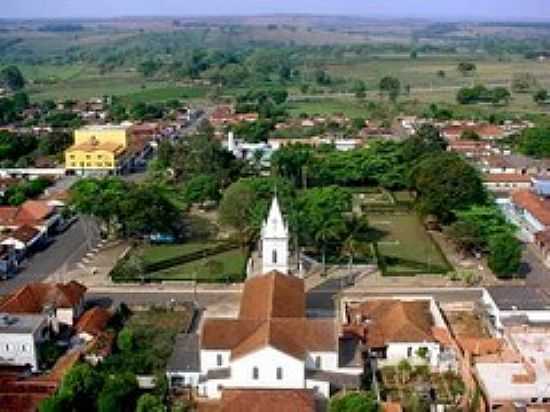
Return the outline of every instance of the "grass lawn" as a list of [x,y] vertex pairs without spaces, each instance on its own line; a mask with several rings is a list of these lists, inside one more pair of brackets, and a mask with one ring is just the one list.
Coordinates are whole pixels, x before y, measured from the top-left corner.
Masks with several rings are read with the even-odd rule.
[[214,242],[194,242],[192,243],[187,243],[171,245],[151,245],[140,248],[138,253],[140,253],[147,264],[151,264],[168,259],[184,255],[205,249],[206,248],[214,246]]
[[[207,281],[211,280],[222,281],[225,279],[232,281],[240,281],[246,265],[247,255],[239,249],[235,249],[217,255],[180,265],[164,270],[152,273],[149,278],[152,279],[178,280],[194,280],[195,278],[200,281]],[[212,261],[219,265],[219,268],[213,269]]]
[[192,99],[205,97],[206,93],[206,89],[198,87],[188,86],[178,86],[174,87],[164,87],[148,89],[123,96],[121,100],[132,104],[144,102],[146,103],[167,101],[174,99]]
[[378,243],[379,252],[385,259],[387,266],[387,271],[391,273],[402,273],[403,275],[419,273],[431,273],[430,270],[440,271],[450,269],[444,257],[426,231],[415,213],[396,213],[380,214],[372,213],[368,215],[370,224],[383,235]]

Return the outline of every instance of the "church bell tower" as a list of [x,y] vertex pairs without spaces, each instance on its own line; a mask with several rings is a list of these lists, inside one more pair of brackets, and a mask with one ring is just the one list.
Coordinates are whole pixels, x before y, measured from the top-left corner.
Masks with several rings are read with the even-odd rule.
[[261,235],[262,245],[262,271],[264,274],[269,272],[275,270],[284,274],[289,274],[289,232],[287,224],[284,220],[280,209],[278,200],[276,194],[272,202],[268,217],[264,222]]

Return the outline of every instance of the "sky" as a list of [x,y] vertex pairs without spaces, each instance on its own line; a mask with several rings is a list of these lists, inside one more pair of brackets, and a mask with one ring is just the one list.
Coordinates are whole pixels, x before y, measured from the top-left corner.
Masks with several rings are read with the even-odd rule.
[[497,20],[508,19],[520,20],[525,19],[550,21],[550,0],[198,0],[31,0],[0,0],[0,18],[37,18],[148,16],[247,15],[282,13],[294,13],[340,15],[353,15],[379,17],[416,17],[453,19],[470,18],[493,19]]

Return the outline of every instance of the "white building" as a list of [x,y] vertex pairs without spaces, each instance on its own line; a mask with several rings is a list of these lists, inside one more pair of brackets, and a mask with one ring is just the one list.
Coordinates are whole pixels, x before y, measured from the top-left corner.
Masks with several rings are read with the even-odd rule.
[[[208,399],[220,399],[229,390],[237,389],[252,392],[271,390],[308,391],[316,396],[327,397],[336,389],[358,387],[363,369],[362,357],[349,356],[349,351],[342,350],[346,342],[340,339],[338,324],[335,319],[307,319],[305,313],[304,280],[275,272],[247,279],[242,296],[239,317],[235,319],[214,318],[205,320],[200,335],[200,354],[197,358],[187,353],[188,362],[181,358],[181,365],[198,363],[193,370],[189,368],[181,373],[171,368],[169,376],[177,376],[177,382],[197,387],[199,395]],[[185,337],[184,341],[194,343],[194,337]]]
[[262,273],[267,273],[273,271],[277,271],[284,274],[289,274],[289,229],[282,215],[277,197],[276,195],[272,201],[271,207],[267,218],[264,222],[262,229],[261,236],[262,269]]
[[482,302],[489,317],[493,330],[498,336],[502,336],[506,326],[519,324],[544,325],[550,324],[550,297],[540,288],[523,286],[521,287],[509,286],[490,286],[483,290],[482,298]]
[[38,371],[39,367],[38,350],[36,346],[48,337],[47,319],[45,315],[15,315],[0,313],[0,365],[19,366],[29,366],[33,372]]

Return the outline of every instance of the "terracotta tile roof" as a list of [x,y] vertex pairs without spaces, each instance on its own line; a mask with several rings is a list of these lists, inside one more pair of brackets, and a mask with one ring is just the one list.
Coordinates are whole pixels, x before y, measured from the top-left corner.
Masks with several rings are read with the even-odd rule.
[[384,299],[368,301],[350,309],[350,318],[353,323],[366,323],[367,327],[367,345],[371,347],[383,347],[392,342],[432,342],[436,341],[432,329],[434,324],[429,301],[413,301],[407,302],[398,300]]
[[42,313],[46,305],[50,304],[58,308],[67,308],[75,306],[81,301],[86,291],[86,287],[74,281],[64,284],[30,283],[20,289],[0,303],[0,312],[11,313]]
[[288,412],[315,412],[315,400],[312,390],[304,389],[276,389],[272,390],[264,389],[225,389],[222,393],[219,412]]
[[531,177],[527,175],[507,173],[500,173],[496,174],[484,174],[484,181],[491,183],[531,183]]
[[400,403],[394,402],[383,402],[382,404],[382,408],[383,412],[402,412],[402,408]]
[[54,207],[49,205],[47,201],[41,200],[31,200],[24,202],[20,207],[14,207],[8,206],[0,207],[0,225],[6,226],[38,225],[48,218],[54,213],[55,209]]
[[264,275],[255,277],[247,281],[245,285],[241,300],[239,318],[244,319],[294,318],[301,318],[305,317],[305,299],[304,284],[302,280],[298,278],[281,274],[277,272],[272,272]]
[[528,211],[532,215],[541,223],[546,226],[550,226],[550,200],[543,199],[532,192],[527,190],[519,191],[512,194],[512,201],[519,207]]
[[204,324],[201,336],[201,348],[206,349],[218,349],[231,350],[233,359],[266,347],[270,346],[297,358],[302,359],[308,351],[326,350],[337,350],[337,336],[335,320],[321,320],[305,319],[305,296],[303,280],[275,272],[264,275],[247,280],[241,300],[241,305],[239,319],[207,319]]
[[32,240],[40,234],[39,230],[31,226],[27,225],[23,225],[18,228],[8,236],[19,241],[26,244]]
[[80,333],[84,332],[94,336],[100,335],[104,330],[112,316],[111,312],[107,310],[100,307],[94,307],[83,314],[80,318],[75,327],[76,331]]
[[[318,351],[334,351],[337,347],[336,321],[328,319],[295,319],[289,318],[283,319],[279,318],[264,321],[248,320],[206,319],[203,327],[201,348],[209,350],[231,350],[232,359],[238,358],[268,346],[275,348],[296,358],[302,359],[307,352]],[[297,329],[300,333],[296,334]]]

